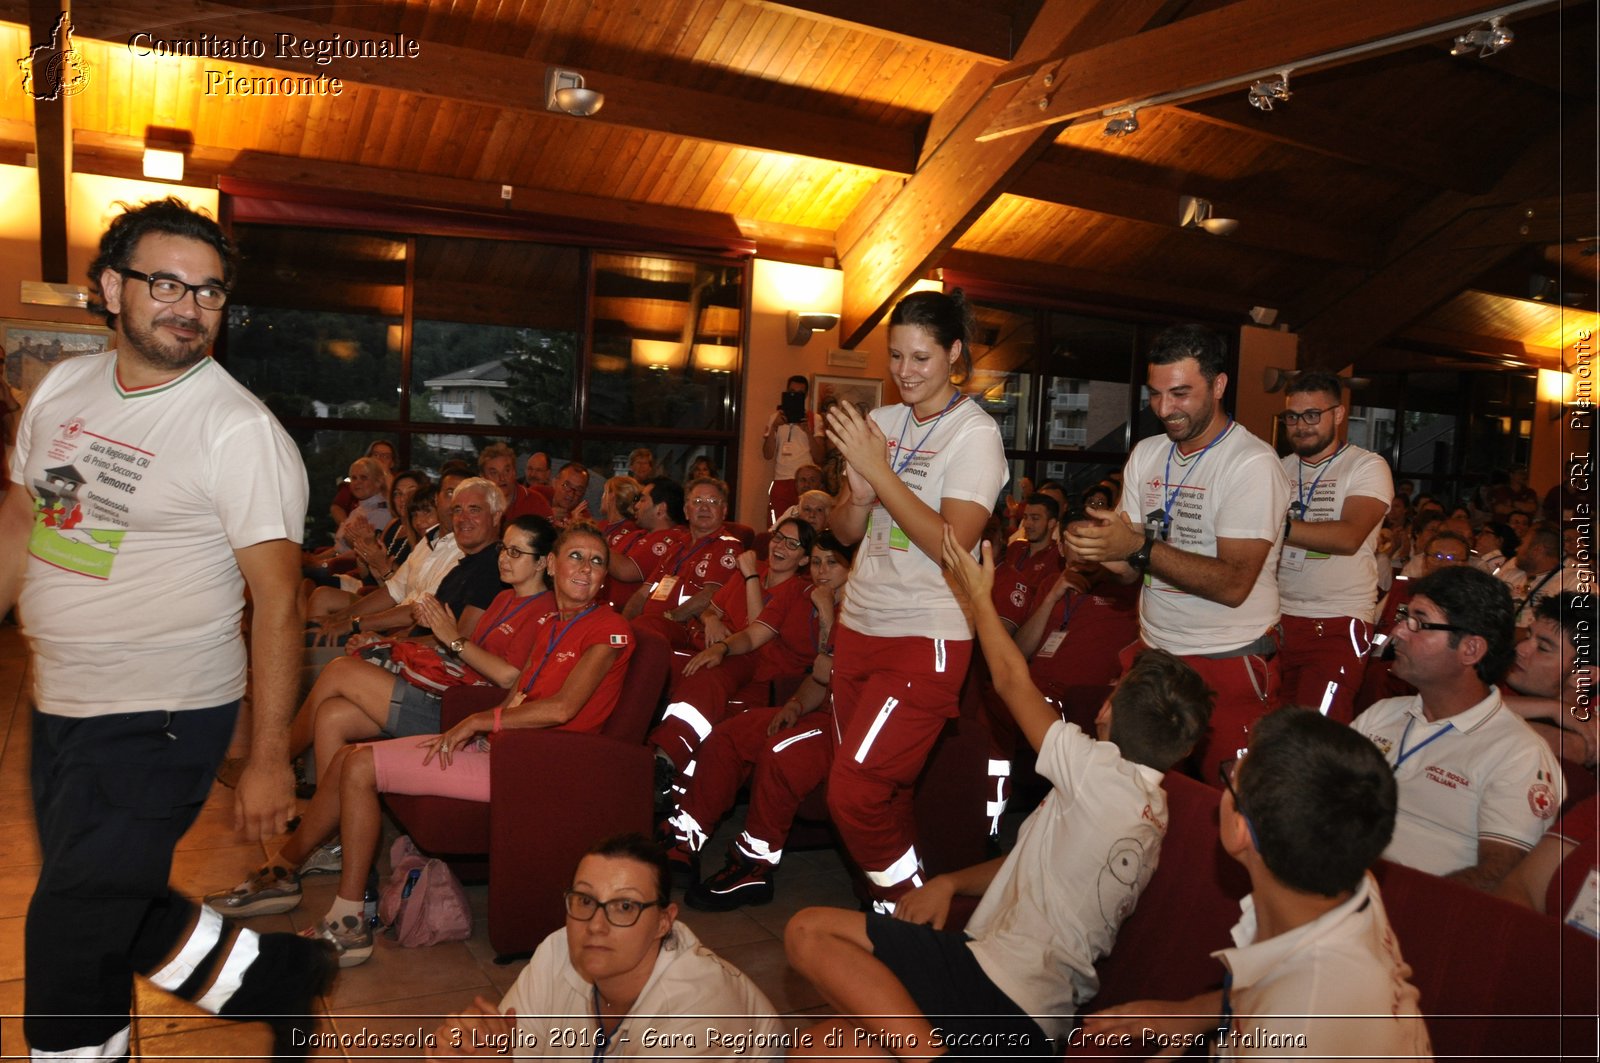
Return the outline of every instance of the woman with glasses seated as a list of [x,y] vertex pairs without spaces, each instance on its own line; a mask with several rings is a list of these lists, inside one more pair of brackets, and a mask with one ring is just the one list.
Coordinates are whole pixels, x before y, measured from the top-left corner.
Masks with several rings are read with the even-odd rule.
[[[810,669],[816,656],[820,621],[810,596],[811,584],[803,575],[816,534],[810,523],[794,518],[781,522],[767,545],[767,564],[758,565],[754,551],[744,551],[736,561],[742,579],[728,578],[702,615],[703,631],[691,633],[691,644],[701,651],[687,661],[674,679],[663,719],[648,738],[662,764],[659,777],[663,785],[671,773],[689,770],[701,743],[714,727],[733,714],[729,705],[737,693],[752,683],[764,684],[754,704],[782,703]],[[777,688],[777,698],[773,698],[767,684]]]
[[661,849],[639,834],[622,834],[600,841],[581,859],[566,897],[566,926],[548,936],[498,1006],[482,997],[438,1028],[429,1059],[512,1055],[516,1058],[582,1058],[774,1059],[784,1056],[785,1032],[770,1001],[750,979],[700,943],[690,928],[676,921],[677,906],[669,902],[669,871]]
[[295,870],[337,830],[343,849],[338,892],[324,919],[306,933],[329,941],[337,948],[341,967],[363,963],[372,953],[373,936],[363,917],[363,897],[382,831],[380,793],[440,796],[487,803],[491,792],[488,734],[512,728],[550,728],[598,734],[616,705],[633,644],[630,626],[598,597],[607,571],[608,554],[602,534],[592,525],[579,524],[564,530],[552,549],[548,576],[555,599],[537,612],[531,650],[505,698],[492,709],[470,715],[443,734],[343,747],[335,754],[300,825],[276,858],[231,892],[206,898],[209,905],[225,915],[238,916],[288,911],[299,905],[301,887]]

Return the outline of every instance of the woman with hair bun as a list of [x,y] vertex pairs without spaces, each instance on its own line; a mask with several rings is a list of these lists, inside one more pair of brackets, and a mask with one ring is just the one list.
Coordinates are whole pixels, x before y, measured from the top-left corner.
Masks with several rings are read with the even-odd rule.
[[847,462],[840,496],[829,525],[841,542],[858,544],[854,569],[836,640],[833,684],[838,748],[829,782],[829,810],[853,858],[864,869],[878,909],[888,911],[897,897],[922,883],[912,810],[912,787],[945,720],[957,714],[959,695],[971,655],[971,631],[965,612],[943,577],[940,560],[946,526],[965,550],[975,550],[991,511],[1008,478],[1003,442],[995,421],[956,384],[970,372],[971,315],[959,289],[949,294],[925,291],[909,295],[894,308],[889,321],[889,372],[902,400],[863,416],[848,403],[839,403],[827,415],[826,433]]

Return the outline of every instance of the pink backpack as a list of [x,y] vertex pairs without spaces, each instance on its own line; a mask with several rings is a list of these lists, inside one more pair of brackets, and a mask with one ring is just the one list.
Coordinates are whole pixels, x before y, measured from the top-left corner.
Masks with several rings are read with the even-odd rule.
[[402,946],[416,947],[469,938],[471,933],[471,913],[464,889],[449,868],[440,859],[424,857],[408,836],[401,835],[391,849],[392,874],[380,893],[379,917]]

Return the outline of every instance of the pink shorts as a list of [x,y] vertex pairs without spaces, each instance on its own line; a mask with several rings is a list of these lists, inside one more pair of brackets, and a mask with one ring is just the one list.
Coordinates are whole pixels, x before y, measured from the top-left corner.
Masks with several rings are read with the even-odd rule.
[[437,758],[424,765],[425,747],[438,736],[412,737],[371,743],[377,790],[381,793],[395,793],[426,796],[440,796],[487,803],[490,798],[490,753],[476,742],[454,752],[449,767],[442,769]]

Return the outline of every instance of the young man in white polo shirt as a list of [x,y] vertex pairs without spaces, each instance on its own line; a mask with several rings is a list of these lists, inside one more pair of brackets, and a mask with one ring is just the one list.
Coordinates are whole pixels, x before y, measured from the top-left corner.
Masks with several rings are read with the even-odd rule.
[[1215,1039],[1217,1059],[1306,1057],[1327,1060],[1379,1058],[1428,1059],[1431,1045],[1419,1008],[1419,998],[1386,915],[1378,885],[1367,871],[1389,840],[1396,820],[1396,786],[1392,773],[1372,746],[1346,727],[1299,706],[1276,712],[1257,722],[1248,752],[1218,770],[1225,790],[1219,811],[1219,835],[1224,849],[1247,870],[1252,885],[1232,934],[1235,946],[1212,954],[1227,968],[1222,988],[1183,1002],[1134,1001],[1085,1018],[1086,1043],[1125,1034],[1146,1041],[1159,1033],[1172,1045]]
[[1417,695],[1380,700],[1354,720],[1354,728],[1371,739],[1395,771],[1401,797],[1395,834],[1385,858],[1491,891],[1546,831],[1563,802],[1563,781],[1557,761],[1547,744],[1505,704],[1494,685],[1511,664],[1513,604],[1509,592],[1497,578],[1467,566],[1452,566],[1417,580],[1412,597],[1392,634],[1395,646],[1394,674],[1417,687]]

